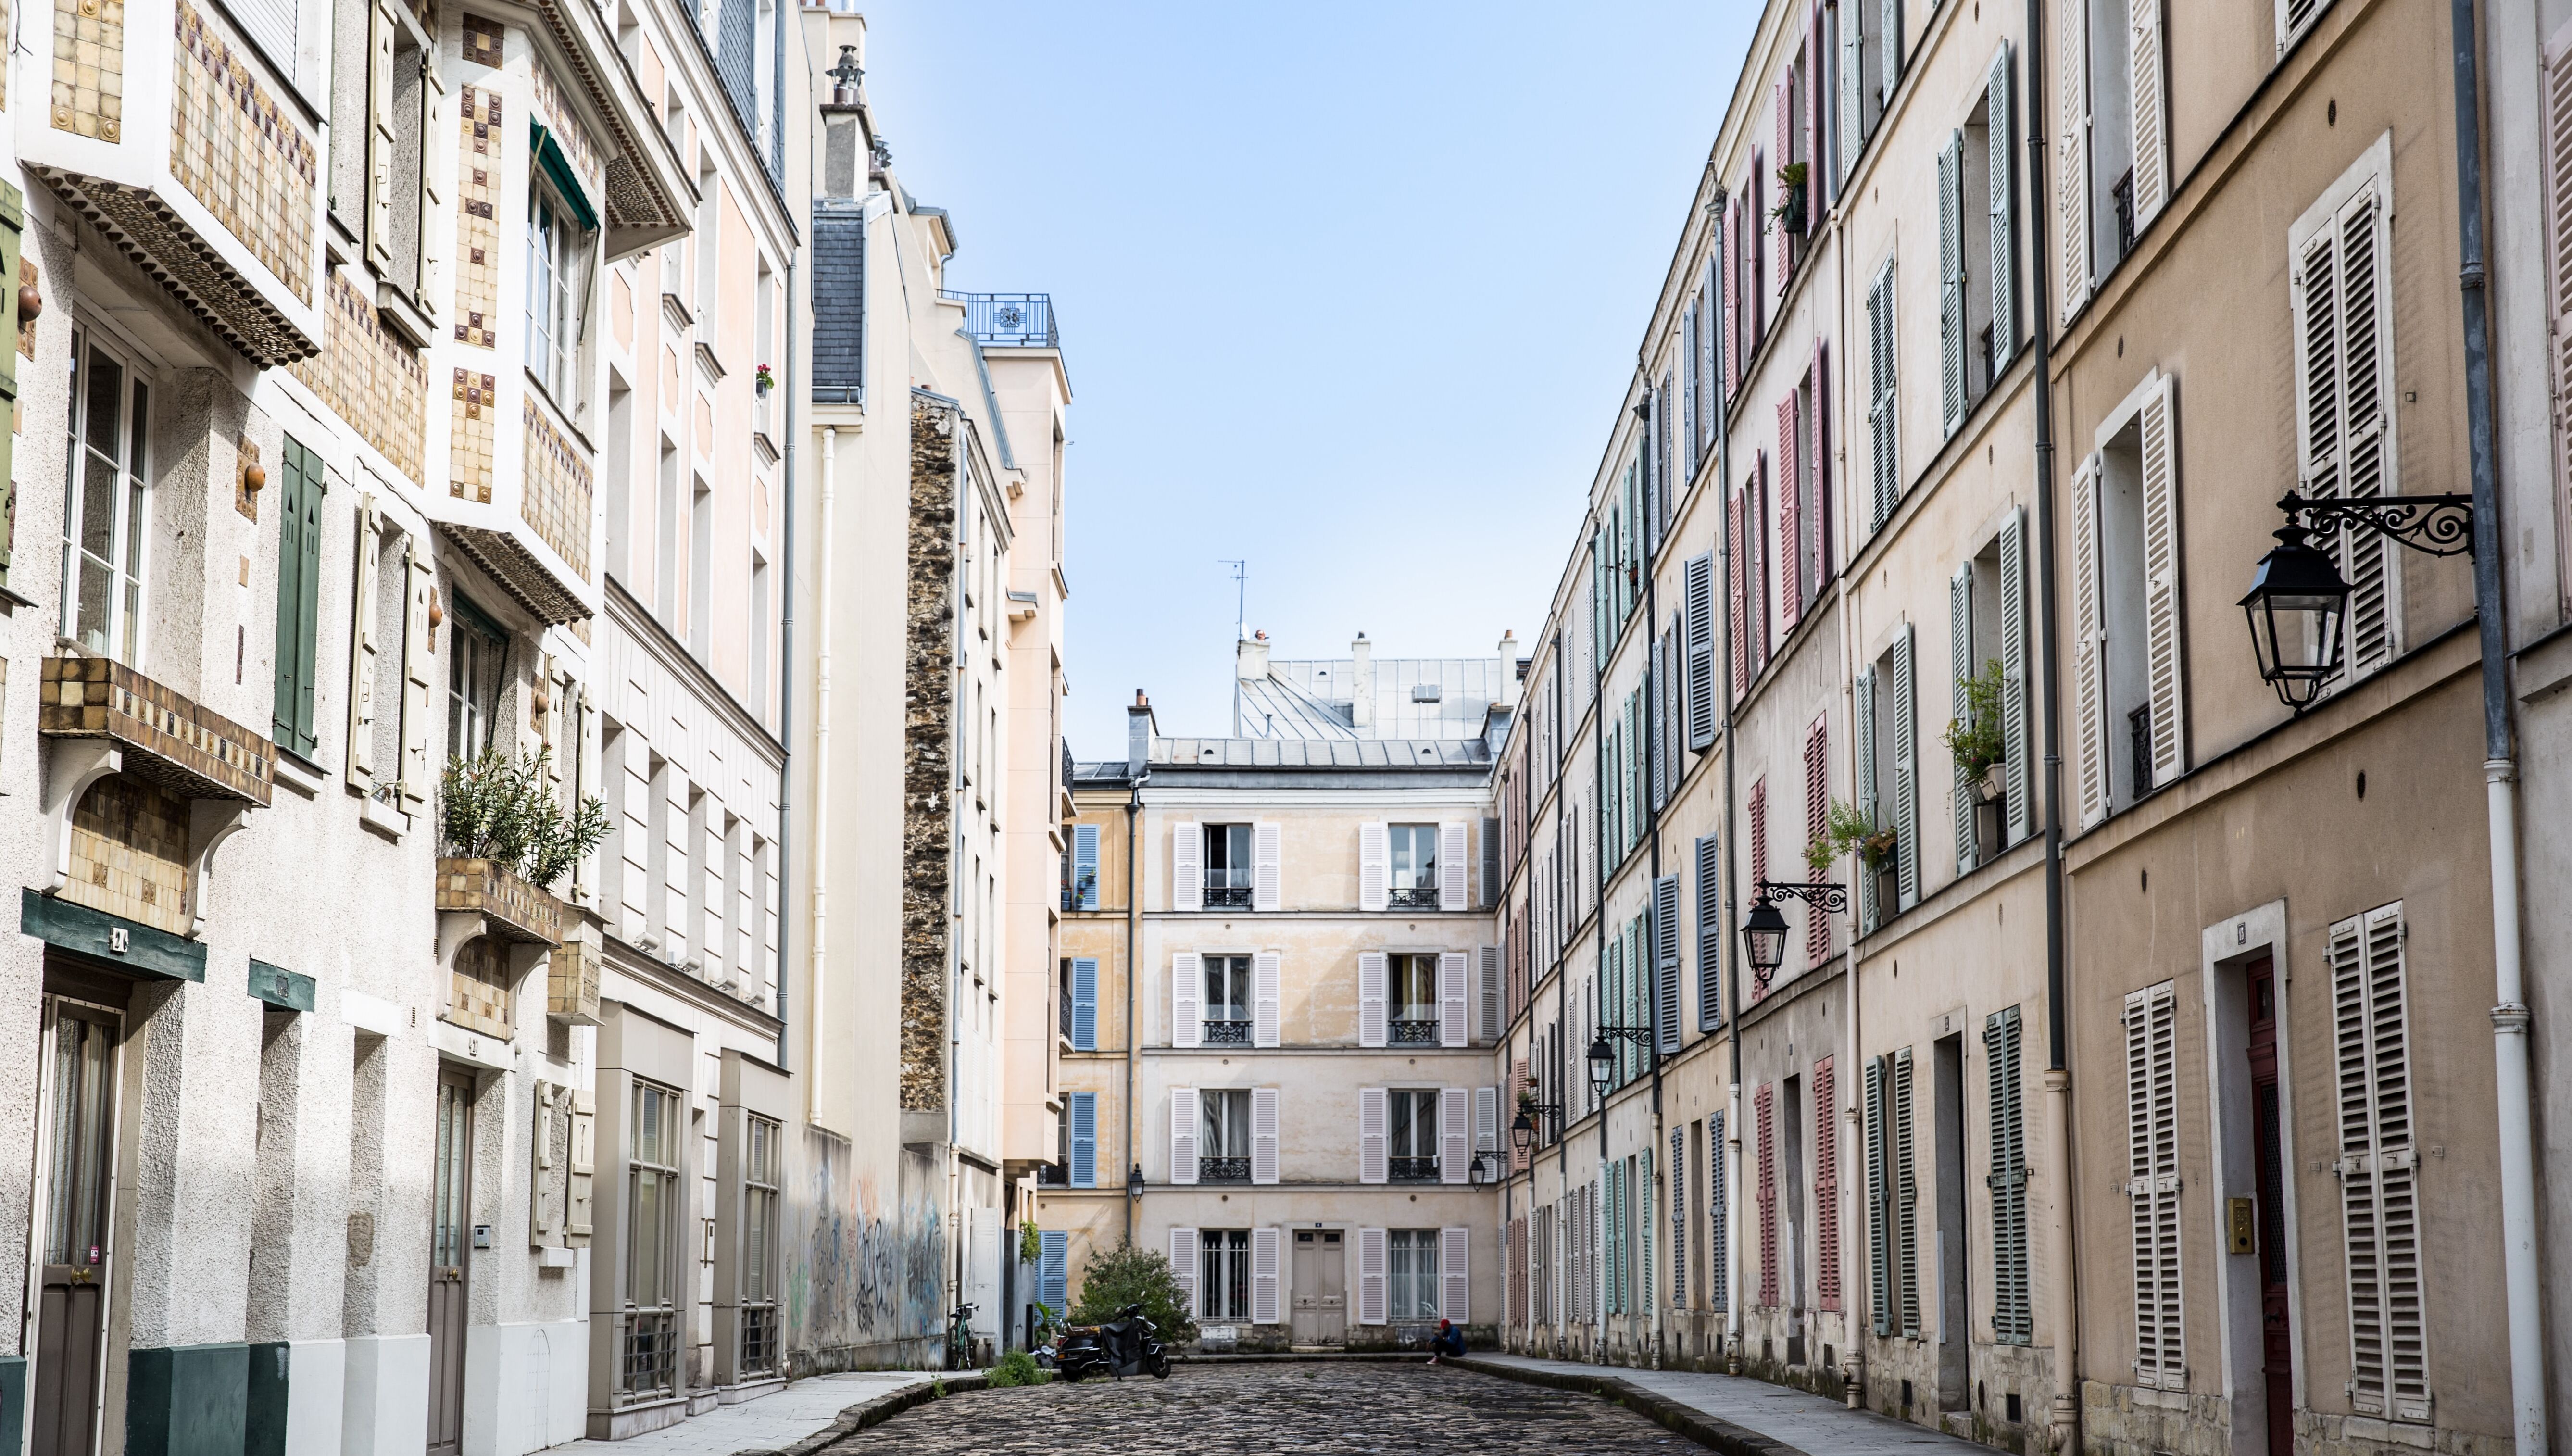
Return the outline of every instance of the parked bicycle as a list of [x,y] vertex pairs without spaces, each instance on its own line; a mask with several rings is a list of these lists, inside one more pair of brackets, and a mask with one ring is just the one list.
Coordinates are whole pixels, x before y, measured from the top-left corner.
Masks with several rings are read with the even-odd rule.
[[974,1340],[971,1330],[971,1317],[976,1307],[973,1303],[964,1303],[953,1312],[948,1332],[945,1368],[952,1371],[965,1371],[979,1368]]

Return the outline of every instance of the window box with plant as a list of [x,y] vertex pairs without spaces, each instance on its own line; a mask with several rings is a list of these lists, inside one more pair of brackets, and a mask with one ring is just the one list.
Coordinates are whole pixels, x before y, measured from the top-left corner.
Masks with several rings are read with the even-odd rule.
[[1955,686],[1959,715],[1951,719],[1942,737],[1956,765],[1957,793],[1969,800],[1977,862],[1987,859],[2000,848],[2005,793],[2003,777],[2006,752],[2002,713],[2004,682],[2002,663],[1995,657],[1973,676],[1957,679]]
[[514,760],[494,748],[469,759],[451,758],[441,778],[437,807],[442,851],[437,863],[434,902],[440,921],[439,952],[450,973],[446,1019],[504,1040],[513,1035],[512,994],[518,979],[547,953],[578,955],[561,949],[571,928],[569,912],[549,891],[605,837],[609,814],[602,800],[588,796],[566,816],[548,780],[549,750]]
[[1891,879],[1896,870],[1897,832],[1890,826],[1879,827],[1869,815],[1847,802],[1834,799],[1828,806],[1824,834],[1807,845],[1803,859],[1817,878],[1826,875],[1831,865],[1844,855],[1853,854],[1864,872],[1877,876],[1877,904],[1896,904]]
[[1778,224],[1782,233],[1789,238],[1805,237],[1808,213],[1806,188],[1808,165],[1802,162],[1789,162],[1780,167],[1776,175],[1778,201],[1771,210],[1771,216]]

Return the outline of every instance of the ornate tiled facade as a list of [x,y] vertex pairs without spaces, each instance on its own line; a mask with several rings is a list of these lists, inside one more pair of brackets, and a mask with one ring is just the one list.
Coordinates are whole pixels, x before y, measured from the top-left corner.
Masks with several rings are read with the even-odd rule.
[[[17,346],[20,356],[31,361],[35,358],[36,319],[23,316],[17,332]],[[22,288],[38,289],[41,299],[40,270],[35,260],[22,254],[18,282]]]
[[470,941],[458,949],[450,986],[450,1004],[444,1019],[458,1026],[506,1041],[512,1036],[506,955],[500,943],[487,936]]
[[458,367],[453,370],[451,412],[450,495],[487,504],[491,498],[495,435],[495,375]]
[[132,774],[117,774],[102,780],[90,789],[73,815],[70,875],[60,893],[65,900],[180,935],[192,929],[187,868],[189,803]]
[[567,103],[555,79],[541,66],[530,71],[531,99],[538,118],[555,138],[582,184],[594,198],[598,196],[603,178],[603,168],[597,149],[577,120],[577,113]]
[[461,138],[464,150],[459,165],[455,316],[454,336],[457,341],[483,348],[495,348],[500,250],[495,205],[501,183],[502,102],[497,92],[489,88],[461,87]]
[[121,0],[55,0],[51,114],[54,128],[111,142],[121,140],[123,92],[125,6]]
[[418,354],[381,326],[379,312],[356,286],[335,272],[328,280],[324,302],[323,353],[294,365],[292,371],[410,481],[419,482],[423,465],[427,371]]
[[530,396],[523,399],[524,470],[521,516],[585,583],[590,579],[589,542],[594,488],[592,468],[584,450],[553,423],[547,411]]
[[[170,166],[173,175],[303,303],[313,302],[312,251],[319,168],[319,144],[271,94],[253,66],[189,4],[177,6],[178,63],[175,69]],[[109,0],[76,0],[81,4],[107,4]]]
[[461,60],[494,69],[501,67],[503,60],[503,24],[498,20],[466,12],[461,18]]

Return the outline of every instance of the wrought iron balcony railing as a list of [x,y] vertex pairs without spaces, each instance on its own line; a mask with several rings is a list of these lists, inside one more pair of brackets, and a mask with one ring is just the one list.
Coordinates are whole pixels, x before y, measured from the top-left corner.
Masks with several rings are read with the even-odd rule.
[[2154,730],[2152,705],[2148,702],[2129,713],[2131,752],[2131,781],[2133,798],[2141,799],[2154,788]]
[[1389,892],[1389,908],[1396,909],[1436,910],[1441,908],[1439,892],[1434,887],[1396,887]]
[[1251,1043],[1252,1022],[1245,1020],[1219,1019],[1208,1018],[1202,1024],[1201,1044],[1209,1046],[1247,1046]]
[[1433,1046],[1439,1043],[1439,1023],[1434,1019],[1424,1020],[1396,1020],[1388,1023],[1389,1043],[1395,1046]]
[[1203,891],[1202,903],[1208,908],[1226,907],[1248,909],[1252,904],[1252,890],[1247,884],[1218,886],[1209,884]]
[[1396,1156],[1389,1158],[1389,1179],[1394,1182],[1435,1182],[1440,1180],[1440,1160],[1436,1155],[1424,1156]]
[[1200,1183],[1246,1183],[1250,1181],[1250,1159],[1246,1156],[1199,1156],[1198,1179]]
[[942,298],[966,305],[966,330],[981,344],[994,347],[1059,347],[1048,294],[987,294],[942,291]]

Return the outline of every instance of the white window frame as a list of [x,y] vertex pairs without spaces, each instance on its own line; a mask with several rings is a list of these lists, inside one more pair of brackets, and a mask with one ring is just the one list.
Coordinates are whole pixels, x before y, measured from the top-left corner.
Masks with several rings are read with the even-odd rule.
[[[75,321],[71,397],[67,410],[59,630],[62,637],[81,643],[83,650],[139,668],[144,657],[149,611],[143,595],[151,574],[151,400],[158,378],[122,342],[107,343],[107,331],[86,318]],[[119,403],[118,456],[109,462],[119,479],[109,505],[115,518],[108,547],[106,621],[97,625],[95,643],[80,610],[82,565],[95,557],[80,543],[87,517],[79,485],[93,449],[82,438],[90,419],[87,400],[93,361],[101,351],[125,373]],[[134,459],[138,445],[144,459]]]
[[525,366],[532,381],[566,414],[578,418],[587,395],[582,383],[587,309],[593,289],[597,243],[594,230],[583,229],[560,192],[540,174],[530,179],[526,222],[527,258],[525,321],[527,333]]

